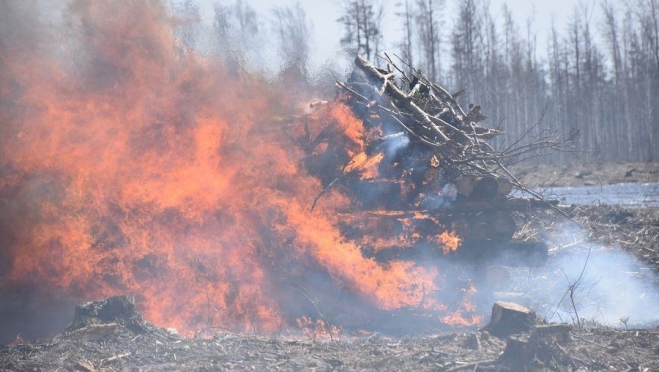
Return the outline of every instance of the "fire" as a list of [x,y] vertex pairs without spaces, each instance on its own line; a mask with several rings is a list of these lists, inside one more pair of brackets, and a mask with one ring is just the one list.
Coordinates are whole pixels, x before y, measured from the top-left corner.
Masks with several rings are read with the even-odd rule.
[[442,247],[444,254],[447,254],[452,251],[456,251],[460,245],[461,241],[460,237],[455,234],[455,232],[451,232],[445,231],[435,237],[435,241]]
[[302,329],[305,336],[313,340],[332,340],[336,339],[340,336],[341,330],[333,325],[329,325],[322,319],[318,319],[314,322],[309,316],[303,316],[297,319],[297,325]]
[[467,288],[463,289],[466,295],[465,300],[460,304],[460,308],[451,314],[442,317],[442,321],[447,324],[456,325],[471,325],[480,323],[483,319],[483,315],[474,314],[475,307],[471,301],[471,298],[477,291],[472,282],[470,281]]
[[[59,291],[87,300],[125,293],[135,294],[142,314],[158,326],[174,327],[186,335],[207,328],[221,327],[239,331],[276,332],[283,324],[295,327],[303,323],[325,332],[338,333],[322,320],[312,321],[299,303],[291,304],[290,298],[301,299],[289,288],[301,282],[324,282],[308,289],[322,291],[331,282],[330,296],[346,292],[355,303],[384,311],[419,306],[439,292],[439,271],[399,259],[383,265],[363,254],[360,242],[345,237],[338,226],[343,222],[342,213],[350,210],[350,201],[339,192],[329,191],[312,212],[309,207],[322,188],[318,175],[308,175],[303,166],[304,152],[296,143],[300,128],[286,129],[289,144],[276,140],[269,126],[280,107],[295,107],[272,85],[256,75],[240,78],[208,57],[182,52],[167,7],[155,1],[73,2],[68,15],[67,41],[54,38],[61,47],[53,52],[42,45],[0,45],[0,135],[0,207],[5,211],[0,222],[2,257],[8,257],[8,269],[0,272],[0,288],[31,286]],[[372,178],[381,157],[366,157],[361,139],[368,135],[347,107],[337,103],[319,106],[309,119],[324,122],[328,137],[340,132],[349,139],[342,145],[359,160],[353,168]],[[438,236],[451,251],[457,249],[456,235]]]
[[6,346],[10,347],[10,348],[19,346],[24,344],[24,341],[20,334],[21,333],[17,334],[14,340]]
[[378,177],[378,173],[377,165],[381,162],[384,157],[384,155],[380,153],[370,157],[365,153],[362,152],[354,156],[351,163],[345,168],[345,172],[356,172],[360,173],[363,179],[373,179]]

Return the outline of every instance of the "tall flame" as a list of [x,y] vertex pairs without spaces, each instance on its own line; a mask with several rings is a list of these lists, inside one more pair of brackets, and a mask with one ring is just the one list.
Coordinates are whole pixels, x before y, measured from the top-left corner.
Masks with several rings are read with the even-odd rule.
[[[0,190],[2,244],[0,255],[8,259],[7,269],[0,271],[0,287],[31,285],[59,290],[85,300],[133,292],[145,317],[156,324],[191,332],[210,326],[243,330],[276,331],[289,310],[281,295],[291,283],[304,282],[310,273],[323,272],[335,284],[378,309],[387,310],[418,306],[437,290],[437,271],[397,260],[384,266],[363,255],[358,244],[340,235],[340,211],[348,209],[349,201],[338,192],[329,192],[310,213],[310,206],[322,186],[300,166],[304,154],[295,143],[295,130],[270,120],[284,108],[295,105],[259,76],[236,77],[221,64],[182,49],[175,38],[173,18],[159,1],[73,1],[67,16],[66,40],[55,40],[61,47],[55,50],[38,45],[0,44],[0,109],[1,131]],[[345,123],[343,129],[355,140],[364,135],[348,109],[337,104],[317,112],[324,121]]]

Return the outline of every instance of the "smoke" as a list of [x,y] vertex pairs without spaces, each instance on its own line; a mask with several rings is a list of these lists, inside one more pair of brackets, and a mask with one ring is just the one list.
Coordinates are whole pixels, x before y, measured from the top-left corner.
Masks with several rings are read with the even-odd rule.
[[659,280],[652,269],[632,255],[615,246],[607,247],[589,242],[582,232],[567,228],[558,236],[550,241],[550,246],[554,247],[553,253],[545,266],[531,270],[518,270],[515,276],[515,283],[513,287],[527,294],[538,313],[549,320],[576,324],[586,322],[622,327],[643,326],[659,321],[659,317],[655,309],[659,308],[659,298],[657,284]]

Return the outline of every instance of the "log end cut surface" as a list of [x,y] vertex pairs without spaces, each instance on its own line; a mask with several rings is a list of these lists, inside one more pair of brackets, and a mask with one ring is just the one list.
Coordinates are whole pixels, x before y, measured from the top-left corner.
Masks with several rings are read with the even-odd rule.
[[517,303],[498,301],[493,305],[490,323],[485,328],[493,335],[501,338],[510,336],[510,335],[529,331],[536,324],[536,315],[534,311]]

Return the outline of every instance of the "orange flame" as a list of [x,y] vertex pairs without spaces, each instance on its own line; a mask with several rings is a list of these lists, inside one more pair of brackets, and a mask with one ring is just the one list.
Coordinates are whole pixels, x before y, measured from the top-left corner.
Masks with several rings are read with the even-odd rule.
[[379,173],[377,167],[384,157],[384,154],[380,153],[370,157],[365,153],[362,152],[354,156],[351,161],[345,169],[345,172],[356,172],[360,173],[362,179],[372,179],[377,178]]
[[450,325],[461,325],[466,326],[475,325],[481,323],[484,317],[478,314],[474,314],[475,307],[471,301],[472,297],[477,291],[475,287],[471,281],[469,281],[468,288],[463,289],[464,295],[463,301],[460,304],[459,308],[452,313],[441,318],[443,322]]
[[433,239],[438,245],[442,247],[444,254],[448,254],[449,252],[456,251],[460,245],[461,241],[460,237],[455,234],[455,232],[444,231],[440,234],[434,237],[436,239]]
[[[398,260],[382,265],[363,255],[359,244],[340,234],[341,212],[349,209],[349,200],[339,192],[330,192],[311,213],[308,209],[322,186],[300,166],[304,153],[294,142],[299,138],[298,127],[281,136],[263,128],[272,125],[273,108],[294,106],[259,77],[236,78],[222,65],[179,49],[166,7],[156,1],[93,2],[73,1],[68,41],[60,40],[66,58],[56,59],[47,51],[15,45],[1,46],[0,113],[1,122],[0,204],[4,210],[0,229],[12,232],[0,240],[11,263],[5,274],[0,273],[0,287],[29,284],[62,290],[86,300],[125,293],[137,294],[139,310],[153,323],[189,334],[207,327],[222,327],[240,331],[277,331],[287,312],[279,296],[287,284],[321,270],[335,283],[382,311],[419,306],[437,291],[438,271]],[[363,152],[364,131],[361,124],[344,105],[330,104],[319,107],[311,116],[349,138],[344,145],[352,157]],[[373,178],[378,155],[353,165]],[[456,235],[438,236],[453,251]],[[292,142],[284,145],[274,137]]]
[[25,344],[25,342],[21,336],[20,332],[19,334],[16,335],[14,340],[7,345],[9,348],[13,348]]
[[303,316],[297,319],[298,327],[303,330],[304,335],[313,340],[335,340],[340,336],[341,330],[334,325],[329,325],[322,319],[318,319],[314,322],[309,316]]

